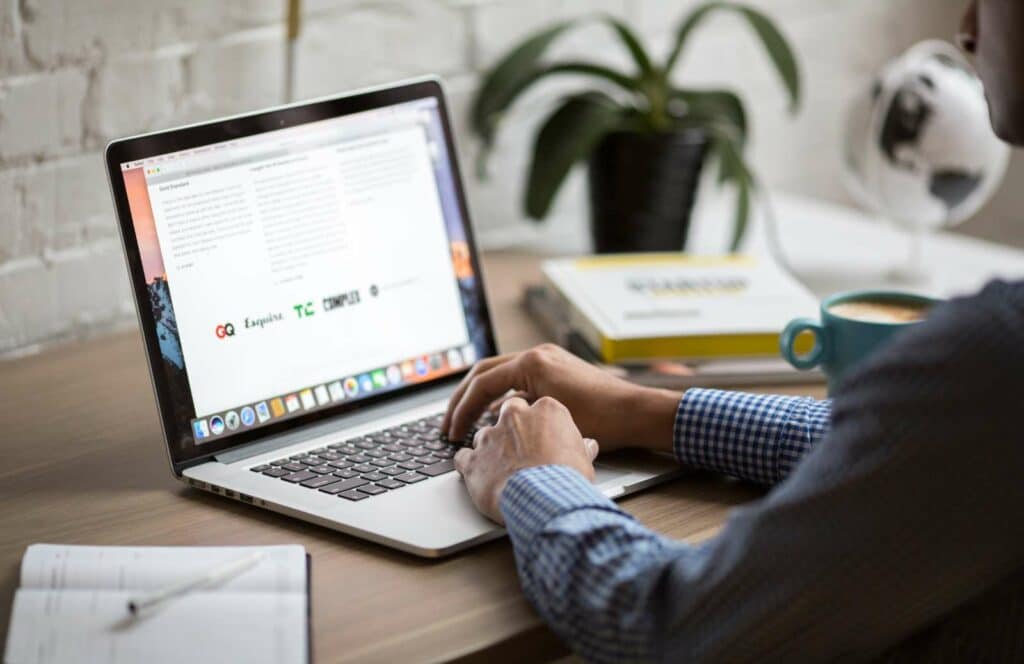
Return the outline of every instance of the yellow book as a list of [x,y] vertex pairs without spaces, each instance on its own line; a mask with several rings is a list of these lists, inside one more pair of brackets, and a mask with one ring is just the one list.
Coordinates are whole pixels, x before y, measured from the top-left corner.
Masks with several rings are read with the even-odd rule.
[[769,260],[747,256],[695,256],[675,253],[667,254],[623,254],[546,261],[542,267],[548,288],[560,299],[570,325],[610,364],[665,359],[686,359],[778,356],[780,331],[795,317],[817,315],[817,299],[801,284]]

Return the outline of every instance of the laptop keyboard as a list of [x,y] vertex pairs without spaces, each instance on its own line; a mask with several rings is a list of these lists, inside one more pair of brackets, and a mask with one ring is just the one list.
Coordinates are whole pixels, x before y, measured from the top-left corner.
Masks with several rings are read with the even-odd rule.
[[366,435],[353,438],[251,468],[252,472],[351,501],[359,501],[454,471],[453,457],[460,447],[469,444],[480,425],[473,427],[464,440],[452,443],[439,429],[444,414],[436,414]]

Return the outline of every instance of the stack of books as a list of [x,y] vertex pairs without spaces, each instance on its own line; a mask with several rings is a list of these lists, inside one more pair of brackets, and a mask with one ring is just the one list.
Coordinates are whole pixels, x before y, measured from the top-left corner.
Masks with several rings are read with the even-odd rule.
[[[792,318],[817,315],[817,299],[800,283],[769,260],[746,256],[691,256],[676,253],[614,255],[552,260],[543,264],[544,284],[526,290],[523,305],[548,335],[579,356],[604,366],[624,377],[643,384],[679,388],[697,385],[712,387],[794,384],[822,381],[821,372],[797,372],[779,356],[779,335]],[[811,342],[802,340],[797,350],[809,352]]]

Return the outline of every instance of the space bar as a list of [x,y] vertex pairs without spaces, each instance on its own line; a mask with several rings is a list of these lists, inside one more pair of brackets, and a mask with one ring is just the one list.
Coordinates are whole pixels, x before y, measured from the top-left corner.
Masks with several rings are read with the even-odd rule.
[[440,475],[454,470],[454,464],[453,460],[446,460],[418,469],[416,472],[424,474],[432,477]]

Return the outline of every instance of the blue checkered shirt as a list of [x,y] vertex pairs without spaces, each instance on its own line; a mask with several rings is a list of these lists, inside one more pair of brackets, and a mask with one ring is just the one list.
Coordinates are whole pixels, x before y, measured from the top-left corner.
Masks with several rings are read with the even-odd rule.
[[[629,661],[650,659],[648,636],[656,616],[636,611],[637,596],[625,589],[638,571],[668,560],[682,560],[697,570],[706,556],[705,549],[672,542],[647,530],[597,491],[577,472],[562,466],[542,466],[521,471],[509,480],[502,497],[502,511],[516,551],[523,588],[550,624],[590,660]],[[767,396],[693,388],[684,394],[677,412],[674,431],[674,455],[684,464],[767,484],[779,482],[827,431],[831,403],[800,397]],[[574,604],[583,600],[589,610],[577,611]],[[607,580],[596,586],[590,585],[595,577]],[[588,588],[584,596],[572,591],[577,588]]]
[[690,389],[680,401],[675,428],[675,452],[681,463],[775,486],[765,498],[734,511],[722,532],[698,546],[659,537],[620,509],[575,471],[559,465],[521,470],[509,480],[501,496],[501,508],[514,549],[523,590],[540,615],[565,642],[589,661],[820,661],[877,659],[921,661],[1024,661],[1024,452],[1019,423],[1024,365],[1024,285],[993,284],[976,298],[952,301],[879,353],[841,384],[835,402]]

